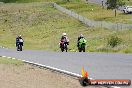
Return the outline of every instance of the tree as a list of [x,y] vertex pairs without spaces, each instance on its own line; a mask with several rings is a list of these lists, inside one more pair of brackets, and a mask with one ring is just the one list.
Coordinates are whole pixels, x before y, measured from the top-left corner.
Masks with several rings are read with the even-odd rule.
[[115,9],[115,17],[116,15],[116,9],[117,9],[121,6],[125,5],[125,4],[124,0],[107,0],[106,5],[107,5],[107,9]]

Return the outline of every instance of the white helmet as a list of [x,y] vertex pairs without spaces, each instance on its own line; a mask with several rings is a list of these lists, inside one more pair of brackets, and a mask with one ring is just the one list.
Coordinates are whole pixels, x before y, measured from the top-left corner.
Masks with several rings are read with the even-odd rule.
[[21,37],[21,35],[18,36]]
[[80,34],[80,37],[84,37],[83,34]]
[[68,35],[66,33],[62,33],[63,37],[64,36]]

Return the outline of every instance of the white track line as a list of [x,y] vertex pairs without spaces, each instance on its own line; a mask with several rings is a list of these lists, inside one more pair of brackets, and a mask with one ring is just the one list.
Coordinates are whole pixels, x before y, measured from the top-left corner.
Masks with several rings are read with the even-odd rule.
[[9,49],[3,46],[0,46],[0,48]]
[[15,59],[17,58],[13,58],[11,59]]
[[49,66],[40,64],[39,63],[29,62],[31,61],[22,60],[22,61],[27,63],[36,65],[40,66],[53,70],[67,74],[72,76],[79,77],[83,77],[81,75],[74,73],[64,70],[59,69],[54,67]]
[[7,56],[2,56],[4,58]]
[[8,59],[12,59],[12,57],[7,57]]
[[[19,59],[16,60],[20,60],[26,63],[27,63],[39,66],[53,70],[67,74],[75,77],[83,77],[81,75],[74,73],[64,70],[63,70],[53,67],[45,65],[43,65],[41,64],[28,61]],[[3,56],[1,57],[11,59],[17,59],[15,58]],[[92,79],[91,77],[90,79]]]

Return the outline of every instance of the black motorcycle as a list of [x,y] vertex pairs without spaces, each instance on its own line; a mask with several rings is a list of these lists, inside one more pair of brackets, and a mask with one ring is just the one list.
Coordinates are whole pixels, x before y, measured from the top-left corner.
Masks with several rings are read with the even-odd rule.
[[17,44],[17,51],[22,51],[22,44],[18,43]]
[[62,42],[61,41],[60,46],[62,52],[66,51],[67,53],[68,50],[68,46],[67,48],[68,44],[69,43]]

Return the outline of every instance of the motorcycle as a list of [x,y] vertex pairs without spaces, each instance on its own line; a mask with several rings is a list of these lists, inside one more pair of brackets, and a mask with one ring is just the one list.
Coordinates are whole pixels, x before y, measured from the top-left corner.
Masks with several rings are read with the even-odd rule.
[[60,46],[62,52],[66,51],[67,53],[68,50],[68,46],[67,48],[68,44],[69,43],[62,42],[61,41]]
[[22,44],[18,43],[17,44],[17,51],[22,51]]
[[79,52],[81,52],[83,52],[81,51],[85,52],[85,48],[86,44],[85,43],[81,43],[81,45],[80,43],[78,48]]

